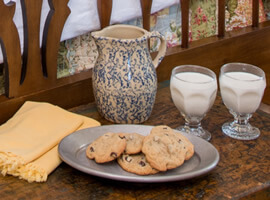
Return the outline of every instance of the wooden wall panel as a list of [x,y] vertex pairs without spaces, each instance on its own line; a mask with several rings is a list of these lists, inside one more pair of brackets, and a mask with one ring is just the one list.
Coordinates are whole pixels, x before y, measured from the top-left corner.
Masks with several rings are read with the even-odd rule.
[[[19,38],[14,24],[12,20],[14,13],[14,5],[7,6],[0,0],[0,43],[6,54],[10,54],[14,56],[6,56],[5,59],[10,66],[5,65],[8,70],[9,90],[9,96],[15,98],[8,98],[4,96],[0,96],[0,123],[4,122],[11,117],[22,104],[27,100],[40,101],[46,101],[60,106],[67,109],[79,105],[94,101],[91,79],[91,70],[60,79],[56,79],[56,55],[59,44],[60,37],[65,21],[69,14],[69,10],[67,6],[68,0],[61,1],[53,0],[49,0],[51,7],[51,12],[45,26],[45,35],[43,39],[42,54],[39,45],[39,31],[40,11],[43,0],[20,0],[25,3],[26,11],[26,29],[31,32],[26,32],[26,50],[23,55],[23,64],[21,60]],[[267,88],[264,97],[263,102],[270,105],[270,29],[270,21],[262,23],[258,23],[258,0],[253,0],[253,26],[229,32],[225,32],[225,0],[218,0],[218,15],[219,19],[218,26],[218,35],[196,41],[189,43],[188,38],[189,26],[188,22],[189,18],[189,0],[179,0],[182,5],[182,25],[183,41],[182,45],[168,49],[166,56],[157,69],[158,79],[159,82],[170,79],[171,70],[177,65],[186,64],[196,64],[208,67],[219,74],[219,70],[222,65],[229,62],[244,62],[253,64],[259,66],[266,72],[267,78]],[[97,4],[100,17],[101,28],[109,25],[112,6],[112,0],[98,0]],[[152,0],[141,0],[144,25],[146,29],[150,28],[149,20]],[[42,63],[42,55],[47,58]],[[25,71],[24,76],[20,71]]]

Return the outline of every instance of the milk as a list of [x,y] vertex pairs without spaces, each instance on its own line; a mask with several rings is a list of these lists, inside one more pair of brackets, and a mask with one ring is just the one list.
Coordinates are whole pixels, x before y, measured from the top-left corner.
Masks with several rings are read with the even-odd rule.
[[171,81],[170,85],[171,95],[174,103],[178,109],[183,113],[189,116],[203,116],[212,106],[216,97],[217,85],[216,80],[209,76],[201,73],[193,72],[181,72],[171,77]]
[[226,107],[240,114],[250,114],[255,112],[259,106],[266,86],[266,82],[265,79],[253,74],[245,72],[227,72],[220,76],[219,80],[220,84],[221,93],[223,101]]

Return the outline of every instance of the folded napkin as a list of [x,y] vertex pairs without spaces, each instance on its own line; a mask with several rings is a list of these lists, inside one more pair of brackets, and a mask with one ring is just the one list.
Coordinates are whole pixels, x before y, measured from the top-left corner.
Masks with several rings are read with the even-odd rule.
[[23,105],[15,114],[13,117],[4,124],[0,126],[0,170],[3,175],[9,174],[26,180],[30,182],[36,181],[37,182],[43,182],[47,180],[47,176],[62,162],[58,155],[58,143],[66,136],[77,130],[89,127],[99,126],[101,124],[93,119],[87,117],[72,113],[61,108],[48,103],[44,103],[27,101]]

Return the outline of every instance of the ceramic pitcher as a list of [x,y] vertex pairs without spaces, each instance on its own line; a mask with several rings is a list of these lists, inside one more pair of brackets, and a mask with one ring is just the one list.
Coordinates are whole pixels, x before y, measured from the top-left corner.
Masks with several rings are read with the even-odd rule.
[[[98,51],[99,56],[96,61],[92,74],[93,88],[95,100],[99,113],[106,119],[115,123],[123,123],[132,124],[144,122],[149,118],[154,104],[157,88],[157,77],[155,68],[159,65],[165,54],[166,50],[166,42],[163,36],[157,32],[149,32],[139,27],[128,25],[113,25],[105,28],[100,31],[92,32],[92,37],[94,38]],[[156,37],[160,39],[160,47],[157,55],[152,61],[148,46],[148,42],[151,37]]]

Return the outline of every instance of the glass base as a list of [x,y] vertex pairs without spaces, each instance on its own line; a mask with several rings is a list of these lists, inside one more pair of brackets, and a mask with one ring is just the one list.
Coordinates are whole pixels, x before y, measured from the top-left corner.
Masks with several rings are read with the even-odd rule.
[[197,128],[191,128],[187,126],[180,126],[175,129],[185,133],[193,135],[199,137],[208,141],[211,139],[211,133],[206,130],[205,130],[202,128],[201,127]]
[[252,140],[258,138],[260,135],[260,131],[258,128],[254,127],[249,124],[245,125],[239,125],[232,122],[228,122],[223,124],[222,129],[223,133],[232,138],[242,140]]

